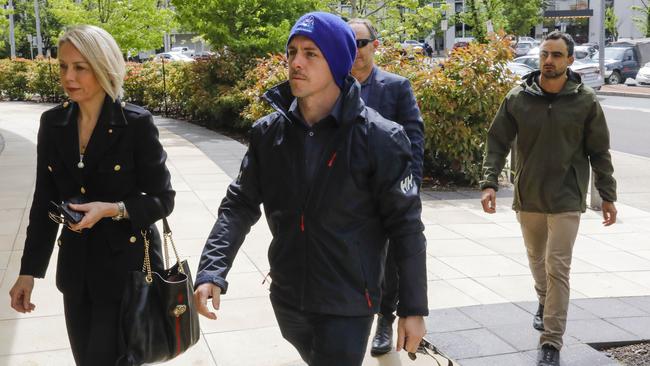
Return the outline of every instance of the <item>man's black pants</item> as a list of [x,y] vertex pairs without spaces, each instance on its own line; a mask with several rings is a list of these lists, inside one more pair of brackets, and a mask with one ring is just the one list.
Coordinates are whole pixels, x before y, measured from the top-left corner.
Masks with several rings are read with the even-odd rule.
[[361,366],[365,354],[370,331],[373,320],[373,316],[350,317],[304,312],[271,297],[271,302],[283,337],[297,349],[302,359],[310,366]]
[[382,282],[382,294],[379,314],[380,313],[387,321],[393,322],[396,316],[394,314],[397,308],[399,288],[399,280],[398,269],[393,249],[393,245],[389,242],[385,265],[384,278]]

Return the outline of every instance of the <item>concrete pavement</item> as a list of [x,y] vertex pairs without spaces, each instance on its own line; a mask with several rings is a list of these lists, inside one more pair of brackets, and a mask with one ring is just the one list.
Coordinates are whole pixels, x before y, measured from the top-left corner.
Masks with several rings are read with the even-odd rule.
[[[521,237],[514,213],[510,209],[512,192],[505,188],[499,192],[497,215],[482,214],[475,189],[450,192],[424,191],[422,195],[427,250],[429,307],[432,311],[427,323],[430,338],[464,365],[533,365],[536,334],[530,324],[536,299]],[[572,275],[572,305],[569,316],[571,345],[563,350],[564,365],[608,365],[612,363],[583,344],[601,341],[650,339],[643,329],[650,329],[650,299],[650,273],[650,159],[612,152],[619,186],[619,223],[609,228],[601,227],[599,213],[589,211],[584,215],[575,248]],[[268,285],[261,282],[268,271],[267,250],[271,235],[263,217],[246,239],[231,271],[229,293],[223,297],[217,321],[201,320],[203,337],[197,346],[167,365],[215,365],[220,366],[303,365],[297,353],[281,336],[268,299]],[[173,119],[157,118],[162,141],[169,155],[168,163],[177,195],[175,211],[169,219],[181,256],[188,258],[194,271],[206,237],[215,220],[217,209],[228,185],[237,172],[245,147],[235,141],[201,127]],[[0,292],[6,294],[17,277],[34,180],[35,145],[39,114],[51,106],[40,104],[4,102],[0,104],[0,134],[5,144],[0,156]],[[56,249],[46,279],[37,281],[33,299],[38,309],[27,316],[10,310],[7,294],[0,305],[0,365],[73,365],[65,330],[61,297],[54,285]],[[367,357],[363,366],[388,365],[432,365],[423,355],[414,363],[403,353],[376,358]]]

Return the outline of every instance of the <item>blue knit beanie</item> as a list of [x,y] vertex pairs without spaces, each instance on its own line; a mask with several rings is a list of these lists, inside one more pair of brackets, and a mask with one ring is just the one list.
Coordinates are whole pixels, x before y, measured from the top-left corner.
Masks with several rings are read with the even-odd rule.
[[356,46],[355,35],[349,25],[339,17],[330,13],[320,12],[311,12],[302,16],[295,24],[292,28],[287,43],[287,48],[293,37],[297,35],[302,35],[311,39],[318,47],[323,54],[329,66],[331,72],[335,81],[340,88],[343,88],[345,78],[350,72],[355,59],[357,50]]

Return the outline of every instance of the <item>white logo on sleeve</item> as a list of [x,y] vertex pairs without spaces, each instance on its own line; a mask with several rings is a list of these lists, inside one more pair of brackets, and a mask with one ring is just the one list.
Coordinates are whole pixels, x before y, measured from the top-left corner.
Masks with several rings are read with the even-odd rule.
[[403,193],[405,193],[405,194],[412,189],[414,184],[414,180],[412,174],[409,174],[408,176],[403,179],[400,183],[400,187]]

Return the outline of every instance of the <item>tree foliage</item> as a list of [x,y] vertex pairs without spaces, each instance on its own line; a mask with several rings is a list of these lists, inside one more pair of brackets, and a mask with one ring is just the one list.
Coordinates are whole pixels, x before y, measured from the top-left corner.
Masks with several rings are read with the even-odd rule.
[[112,35],[125,53],[160,48],[163,43],[163,34],[170,31],[175,25],[173,10],[160,7],[160,2],[156,0],[82,0],[80,4],[73,0],[48,0],[49,11],[65,26],[79,24],[92,24],[103,28]]
[[4,48],[5,40],[4,33],[8,34],[8,28],[9,22],[7,17],[8,13],[8,11],[4,8],[8,4],[7,0],[0,0],[0,49]]
[[613,7],[609,7],[606,9],[605,26],[606,32],[616,41],[618,38],[618,33],[619,19],[616,15]]
[[507,25],[505,29],[509,34],[521,35],[525,35],[529,33],[532,27],[542,22],[542,10],[545,5],[545,0],[509,0],[507,1],[503,1],[504,15],[507,20]]
[[[28,41],[28,36],[36,37],[35,15],[34,5],[34,1],[21,1],[13,0],[14,12],[14,37],[16,44],[16,53],[18,57],[30,58],[30,47],[37,48]],[[52,47],[56,42],[56,38],[62,26],[49,7],[45,7],[42,3],[39,8],[42,42],[44,50]],[[8,21],[0,28],[0,36],[4,41],[4,45],[0,49],[0,57],[8,57],[10,53]],[[4,15],[8,14],[7,10]],[[0,20],[0,24],[4,23]]]
[[529,34],[532,27],[542,22],[542,10],[547,4],[547,0],[466,0],[465,11],[457,14],[457,21],[462,22],[471,27],[474,37],[481,43],[487,43],[487,25],[488,21],[492,24],[492,28],[496,32],[503,30],[509,34],[520,35],[525,35]]
[[271,52],[279,52],[283,50],[286,39],[292,25],[302,14],[314,10],[319,9],[322,5],[320,0],[171,0],[177,11],[177,18],[185,29],[199,33],[215,48],[227,47],[243,56],[261,56]]
[[[330,5],[327,10],[336,13],[341,9],[340,15],[347,17],[358,17],[370,19],[377,27],[380,34],[384,41],[389,43],[406,39],[423,39],[430,35],[434,29],[439,29],[443,11],[448,9],[446,3],[439,7],[432,6],[430,1],[416,0],[389,0],[385,1],[373,0],[348,0],[340,2],[344,7]],[[349,8],[351,12],[344,11]]]
[[465,11],[457,14],[456,17],[458,22],[462,22],[471,27],[472,34],[478,43],[488,43],[488,22],[492,24],[492,31],[500,31],[505,29],[508,23],[507,19],[504,15],[505,9],[503,0],[465,0]]
[[640,14],[640,16],[633,17],[633,20],[638,29],[646,36],[644,37],[650,37],[650,0],[640,0],[643,5],[637,6],[639,5],[632,6],[632,9]]

